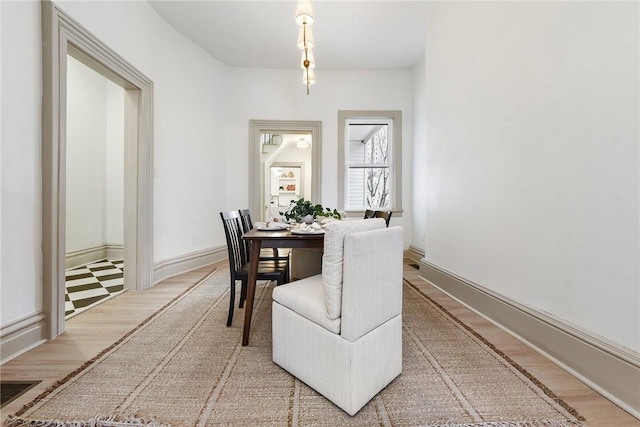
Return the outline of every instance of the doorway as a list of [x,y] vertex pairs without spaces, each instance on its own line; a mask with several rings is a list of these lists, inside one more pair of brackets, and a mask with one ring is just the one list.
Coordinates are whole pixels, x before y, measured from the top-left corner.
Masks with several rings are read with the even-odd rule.
[[124,291],[123,271],[126,267],[123,262],[124,235],[123,226],[124,198],[124,119],[125,89],[83,64],[83,57],[75,58],[68,54],[67,61],[66,161],[65,286],[65,317],[74,316]]
[[263,219],[278,218],[282,219],[280,212],[286,211],[292,202],[301,198],[312,200],[311,192],[312,172],[312,135],[308,134],[263,134],[263,142],[261,152],[261,160],[264,164],[265,175],[264,180]]
[[153,85],[150,80],[75,21],[49,1],[42,1],[41,6],[42,28],[42,73],[43,77],[42,132],[42,157],[43,303],[47,339],[52,339],[65,330],[65,315],[66,196],[67,80],[67,55],[71,55],[95,71],[124,89],[124,163],[123,220],[124,260],[127,265],[123,277],[127,288],[141,290],[153,285],[152,242],[152,174],[153,144],[152,139],[153,119],[152,115]]
[[[259,215],[259,220],[264,220],[271,216],[271,212],[286,211],[287,199],[303,197],[321,205],[321,133],[322,121],[268,121],[250,120],[249,154],[250,158],[249,179],[249,199],[251,211]],[[299,182],[296,178],[294,170],[287,170],[287,180],[290,171],[294,174],[292,182],[278,182],[277,191],[281,185],[284,191],[275,193],[271,185],[271,166],[280,167],[301,167]],[[279,204],[277,208],[272,209],[272,201]],[[288,184],[290,190],[286,189]]]

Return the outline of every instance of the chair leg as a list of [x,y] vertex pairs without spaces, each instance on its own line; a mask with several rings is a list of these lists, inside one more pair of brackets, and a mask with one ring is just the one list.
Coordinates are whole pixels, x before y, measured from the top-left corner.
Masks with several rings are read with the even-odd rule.
[[241,288],[241,292],[239,304],[239,308],[243,308],[245,300],[246,300],[247,288],[247,280],[242,280]]
[[230,284],[230,301],[229,310],[228,314],[227,327],[231,326],[233,318],[234,307],[235,301],[235,280],[233,277]]
[[285,267],[284,274],[284,283],[290,283],[290,267],[288,262],[287,262]]

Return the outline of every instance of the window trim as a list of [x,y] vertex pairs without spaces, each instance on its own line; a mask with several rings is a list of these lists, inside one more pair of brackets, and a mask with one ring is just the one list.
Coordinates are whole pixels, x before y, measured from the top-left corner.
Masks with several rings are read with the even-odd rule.
[[348,214],[364,214],[364,210],[345,210],[346,179],[345,179],[347,170],[345,148],[346,150],[345,137],[347,130],[347,122],[361,120],[365,121],[380,120],[390,120],[393,122],[392,131],[391,163],[392,183],[392,199],[391,203],[393,212],[400,216],[402,212],[402,111],[398,110],[381,111],[353,110],[340,110],[338,113],[338,209],[344,211]]

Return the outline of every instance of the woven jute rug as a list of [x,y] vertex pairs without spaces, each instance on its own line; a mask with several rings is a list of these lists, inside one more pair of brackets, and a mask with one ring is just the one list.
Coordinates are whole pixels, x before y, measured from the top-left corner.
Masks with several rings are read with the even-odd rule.
[[188,290],[83,367],[72,373],[7,420],[10,425],[53,426],[127,426],[140,425],[205,426],[257,426],[261,425],[292,426],[570,426],[583,425],[583,418],[542,384],[407,281],[404,287],[403,338],[403,373],[375,397],[356,416],[351,417],[313,390],[273,363],[271,355],[271,284],[263,283],[257,287],[250,346],[241,346],[243,311],[236,309],[233,327],[225,327],[228,304],[228,270],[219,270]]

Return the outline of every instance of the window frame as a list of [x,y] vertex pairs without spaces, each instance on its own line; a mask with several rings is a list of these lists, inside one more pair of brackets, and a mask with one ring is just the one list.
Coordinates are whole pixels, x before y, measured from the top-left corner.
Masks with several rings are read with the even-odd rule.
[[346,152],[347,144],[346,138],[349,124],[354,122],[371,123],[378,121],[391,121],[391,149],[389,153],[391,177],[391,191],[390,210],[397,216],[401,216],[402,210],[402,111],[398,110],[382,111],[368,111],[340,110],[338,114],[338,208],[351,216],[363,215],[366,208],[346,210],[347,176],[349,166]]

